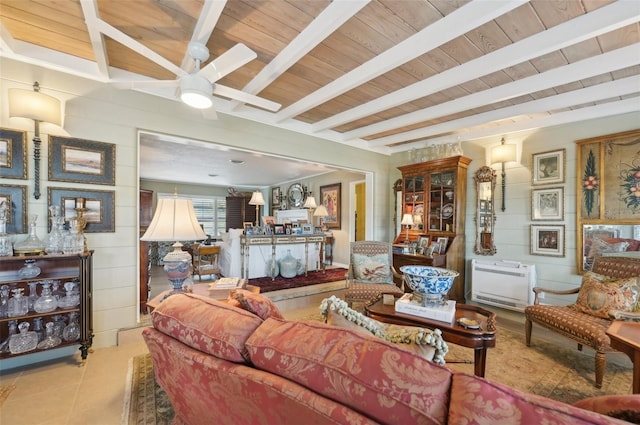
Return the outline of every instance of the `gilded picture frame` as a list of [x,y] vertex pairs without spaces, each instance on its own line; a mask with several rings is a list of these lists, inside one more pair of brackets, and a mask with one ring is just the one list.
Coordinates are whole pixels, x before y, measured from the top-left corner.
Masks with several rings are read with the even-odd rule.
[[87,221],[84,233],[104,233],[115,232],[115,191],[91,190],[49,187],[48,190],[48,205],[52,206],[56,205],[60,206],[62,214],[66,221],[73,218],[77,215],[75,208],[77,198],[84,198],[87,211],[83,214]]
[[320,200],[327,210],[328,216],[324,217],[323,222],[328,229],[341,229],[341,183],[338,183],[329,185],[320,186]]
[[4,128],[0,128],[0,177],[2,178],[27,180],[27,145],[26,132]]
[[49,180],[54,181],[110,185],[115,185],[115,166],[116,144],[56,136],[49,136],[48,152],[49,158]]
[[531,254],[535,255],[561,257],[565,256],[565,225],[530,225],[531,235]]
[[27,233],[26,193],[27,187],[18,185],[8,185],[2,184],[0,187],[0,202],[4,201],[7,203],[6,232],[9,234],[18,234]]

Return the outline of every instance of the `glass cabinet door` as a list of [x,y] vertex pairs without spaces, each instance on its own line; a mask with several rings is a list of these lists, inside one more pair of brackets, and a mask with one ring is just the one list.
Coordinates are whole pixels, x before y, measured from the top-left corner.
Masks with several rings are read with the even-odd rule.
[[444,171],[430,174],[429,205],[429,219],[428,228],[432,231],[454,232],[455,208],[455,173],[452,171]]
[[424,176],[412,176],[404,179],[404,209],[403,214],[412,214],[414,224],[413,229],[424,229]]

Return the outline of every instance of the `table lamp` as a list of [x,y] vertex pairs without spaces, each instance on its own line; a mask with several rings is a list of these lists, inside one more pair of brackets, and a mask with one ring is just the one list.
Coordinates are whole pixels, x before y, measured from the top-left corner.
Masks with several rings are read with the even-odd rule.
[[158,203],[152,220],[145,234],[141,237],[141,241],[176,242],[172,245],[173,250],[163,258],[164,268],[172,285],[172,292],[167,295],[183,292],[183,283],[189,276],[191,272],[192,258],[188,251],[183,251],[181,241],[189,241],[204,240],[206,236],[196,217],[193,204],[191,199],[179,198],[176,194],[172,197],[158,199]]
[[404,243],[407,244],[411,243],[410,242],[409,235],[409,228],[414,225],[413,217],[412,214],[404,214],[401,223],[401,225],[406,226],[406,234]]
[[328,229],[325,222],[324,223],[324,218],[328,216],[328,212],[326,208],[323,204],[320,204],[316,209],[313,214],[314,217],[320,217],[320,224],[322,227],[323,232],[326,232]]
[[255,205],[256,207],[256,226],[259,226],[260,215],[259,214],[259,209],[261,205],[265,205],[265,201],[261,192],[257,190],[253,192],[252,196],[249,202],[249,205]]

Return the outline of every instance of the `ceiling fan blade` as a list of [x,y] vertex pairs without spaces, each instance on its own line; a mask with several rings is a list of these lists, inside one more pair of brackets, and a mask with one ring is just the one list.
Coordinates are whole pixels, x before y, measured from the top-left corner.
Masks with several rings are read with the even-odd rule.
[[233,99],[238,100],[244,103],[248,103],[268,110],[274,112],[278,111],[280,109],[281,105],[275,102],[235,89],[217,84],[213,84],[213,94]]
[[110,84],[115,87],[121,89],[131,89],[149,87],[179,87],[180,83],[180,80],[142,80],[120,81],[115,80],[110,82]]
[[218,80],[249,62],[257,57],[257,54],[242,43],[238,43],[233,47],[211,62],[199,71],[199,74],[203,76],[213,83]]

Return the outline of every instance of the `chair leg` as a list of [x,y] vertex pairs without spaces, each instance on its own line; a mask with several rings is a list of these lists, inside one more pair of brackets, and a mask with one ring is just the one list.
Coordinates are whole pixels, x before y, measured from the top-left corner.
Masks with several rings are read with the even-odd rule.
[[598,351],[595,356],[595,387],[598,389],[602,387],[603,378],[606,366],[606,353]]
[[531,320],[529,320],[528,317],[525,321],[525,330],[526,346],[530,347],[531,342],[532,324]]
[[583,345],[579,343],[578,342],[577,347],[578,351],[583,351]]

